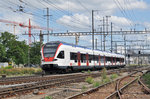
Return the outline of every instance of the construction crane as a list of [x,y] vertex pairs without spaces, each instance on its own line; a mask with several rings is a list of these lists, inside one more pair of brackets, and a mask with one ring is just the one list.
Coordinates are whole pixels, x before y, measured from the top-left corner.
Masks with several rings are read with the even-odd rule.
[[8,26],[13,26],[14,36],[15,34],[15,27],[18,25],[12,24],[5,24]]
[[53,30],[50,28],[43,27],[31,25],[30,18],[29,21],[29,25],[25,25],[24,23],[20,23],[18,22],[12,21],[1,19],[0,18],[0,22],[5,23],[9,23],[15,25],[15,26],[19,26],[24,28],[28,28],[29,42],[29,46],[31,43],[31,29],[35,29],[46,30]]

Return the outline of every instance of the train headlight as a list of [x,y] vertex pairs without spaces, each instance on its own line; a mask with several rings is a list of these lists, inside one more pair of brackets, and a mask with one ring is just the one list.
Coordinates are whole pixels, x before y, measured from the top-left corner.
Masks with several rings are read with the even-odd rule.
[[53,61],[57,61],[57,59],[53,59]]

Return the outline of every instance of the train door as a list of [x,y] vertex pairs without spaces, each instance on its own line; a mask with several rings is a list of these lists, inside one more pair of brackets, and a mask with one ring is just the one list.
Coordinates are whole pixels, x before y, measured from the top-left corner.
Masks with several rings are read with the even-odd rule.
[[104,57],[104,68],[106,64],[105,54]]
[[111,62],[113,67],[113,57],[111,57]]
[[78,66],[81,66],[81,55],[79,51],[77,54],[77,56]]
[[86,66],[89,66],[89,56],[87,52],[86,57]]
[[99,66],[101,66],[101,59],[100,54],[98,60],[99,58]]
[[116,64],[116,56],[115,58],[115,66]]

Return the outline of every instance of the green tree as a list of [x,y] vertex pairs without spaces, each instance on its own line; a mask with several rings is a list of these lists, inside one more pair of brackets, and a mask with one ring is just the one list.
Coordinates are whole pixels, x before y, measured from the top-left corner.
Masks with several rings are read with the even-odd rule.
[[29,49],[28,45],[25,44],[25,41],[19,41],[15,40],[18,38],[16,36],[10,33],[6,32],[2,33],[1,32],[0,43],[1,44],[4,46],[1,46],[1,49],[3,49],[3,53],[5,53],[1,55],[4,57],[6,56],[7,57],[3,59],[5,59],[5,62],[7,62],[11,59],[12,60],[17,64],[25,64],[27,63],[28,53],[28,47]]
[[10,33],[6,32],[2,33],[1,32],[0,43],[3,44],[6,48],[10,48],[8,47],[12,46],[13,41],[16,41],[17,37],[14,35]]
[[9,46],[9,49],[7,51],[7,57],[8,59],[12,59],[16,64],[27,64],[28,60],[27,61],[28,57],[28,47],[25,43],[25,41],[15,41],[11,44],[14,46]]
[[5,47],[1,44],[0,45],[0,62],[4,62],[7,61],[6,55],[6,51]]
[[30,60],[31,64],[40,64],[41,56],[40,52],[41,48],[40,47],[40,42],[35,42],[37,43],[33,43],[30,49]]
[[33,43],[31,47],[28,46],[25,42],[26,41],[17,41],[17,39],[18,37],[10,33],[6,32],[2,33],[1,32],[0,41],[0,51],[1,49],[0,56],[0,61],[3,62],[9,62],[11,60],[15,62],[15,64],[27,64],[28,62],[28,52],[30,49],[30,63],[33,64],[40,64],[41,55],[40,54],[40,42]]

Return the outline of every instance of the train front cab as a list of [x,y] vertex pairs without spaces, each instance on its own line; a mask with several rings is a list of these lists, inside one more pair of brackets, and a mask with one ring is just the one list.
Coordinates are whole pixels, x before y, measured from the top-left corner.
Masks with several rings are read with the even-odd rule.
[[42,66],[41,66],[44,71],[55,71],[59,68],[58,63],[58,62],[61,63],[63,62],[65,58],[65,54],[64,50],[61,50],[60,52],[59,48],[61,47],[62,43],[57,42],[55,43],[46,43],[42,48]]

